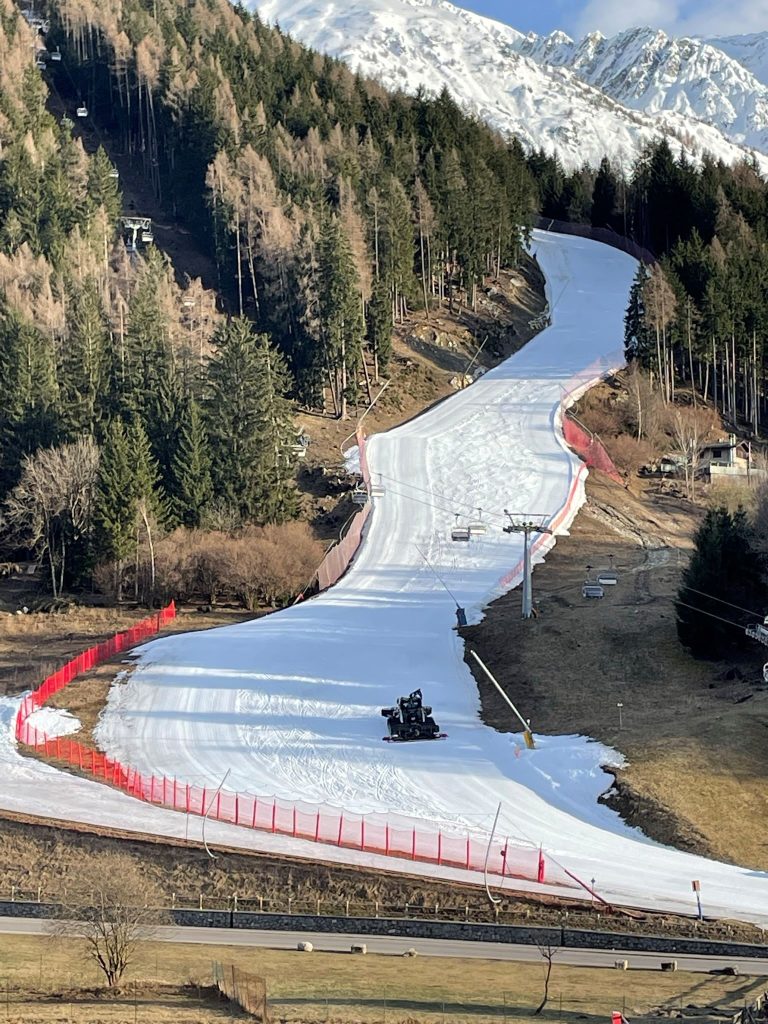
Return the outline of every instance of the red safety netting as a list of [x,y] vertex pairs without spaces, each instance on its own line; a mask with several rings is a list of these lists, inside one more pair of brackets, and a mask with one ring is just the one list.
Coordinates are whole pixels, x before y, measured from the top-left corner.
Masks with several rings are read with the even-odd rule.
[[432,826],[428,822],[383,814],[357,815],[335,807],[286,802],[274,798],[192,785],[176,779],[143,773],[69,737],[51,737],[29,720],[33,712],[80,674],[153,635],[177,615],[173,601],[167,608],[108,640],[88,649],[49,676],[38,689],[23,699],[16,718],[16,739],[44,756],[55,759],[143,801],[187,813],[206,816],[222,822],[354,850],[488,873],[495,876],[570,884],[566,876],[534,846],[484,832],[462,834]]
[[563,431],[566,442],[585,462],[589,467],[597,469],[603,472],[619,483],[623,483],[622,477],[599,438],[585,429],[566,414],[563,419]]

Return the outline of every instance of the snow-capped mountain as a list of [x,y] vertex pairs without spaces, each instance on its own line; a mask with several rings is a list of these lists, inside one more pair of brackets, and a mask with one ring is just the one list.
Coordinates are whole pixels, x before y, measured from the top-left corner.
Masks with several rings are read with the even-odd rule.
[[[768,153],[768,88],[739,60],[707,41],[689,38],[672,38],[663,32],[649,28],[630,29],[608,39],[596,31],[577,43],[560,31],[545,37],[529,35],[517,44],[518,51],[542,63],[568,67],[584,81],[600,89],[623,105],[652,114],[662,111],[674,111],[717,128],[733,142]],[[761,60],[757,46],[754,51],[756,65]],[[767,56],[764,44],[762,58]],[[739,49],[731,40],[734,51]]]
[[[443,0],[248,0],[259,15],[314,48],[335,55],[365,75],[379,79],[385,87],[413,93],[420,85],[435,93],[446,86],[459,103],[503,133],[515,133],[525,145],[557,153],[567,168],[597,164],[605,154],[620,165],[630,166],[646,143],[665,133],[675,151],[685,150],[695,160],[704,150],[730,163],[744,157],[746,138],[763,141],[768,154],[768,91],[741,65],[713,47],[698,43],[712,65],[719,60],[737,86],[731,121],[735,138],[727,137],[722,127],[730,115],[718,91],[710,97],[703,82],[689,95],[673,84],[684,76],[685,50],[680,46],[676,59],[662,47],[664,70],[657,73],[651,36],[628,34],[623,46],[596,33],[577,44],[562,32],[546,37],[526,36],[511,27],[457,7]],[[705,104],[705,95],[713,111],[711,125],[697,108]],[[768,173],[768,156],[759,156],[759,163]],[[635,61],[641,61],[640,70],[630,77]],[[611,88],[622,95],[620,100],[611,95]],[[653,108],[644,109],[644,98]]]
[[708,42],[741,63],[745,67],[761,82],[768,85],[768,32],[709,38]]

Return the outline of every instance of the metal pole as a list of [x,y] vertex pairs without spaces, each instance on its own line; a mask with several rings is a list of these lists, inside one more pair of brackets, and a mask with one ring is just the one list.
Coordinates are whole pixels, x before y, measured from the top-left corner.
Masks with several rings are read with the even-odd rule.
[[473,649],[470,653],[486,674],[506,702],[519,720],[526,732],[530,731],[530,723],[524,719],[514,704],[502,688],[485,664]]
[[499,802],[488,843],[484,863],[484,882],[487,895],[492,904],[497,905],[502,902],[501,898],[495,898],[490,891],[487,876],[488,862],[492,845],[494,838],[496,829],[502,806],[502,802]]
[[530,527],[526,524],[523,530],[524,542],[524,575],[523,588],[522,611],[522,617],[526,619],[532,617],[532,579],[531,556],[529,540],[530,538]]
[[221,791],[232,769],[227,770],[211,800],[203,818],[202,827],[202,841],[208,856],[212,859],[218,859],[216,855],[212,853],[207,843],[205,833],[205,828],[208,817],[216,799]]

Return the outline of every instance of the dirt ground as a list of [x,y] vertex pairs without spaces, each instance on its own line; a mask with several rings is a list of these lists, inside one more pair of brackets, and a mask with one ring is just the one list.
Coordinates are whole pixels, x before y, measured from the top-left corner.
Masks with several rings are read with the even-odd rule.
[[[521,620],[519,590],[492,604],[482,624],[462,631],[539,732],[584,734],[615,747],[625,755],[629,765],[617,774],[617,795],[610,801],[627,820],[661,842],[758,869],[768,869],[768,851],[762,827],[751,826],[768,816],[768,695],[762,682],[762,650],[747,639],[738,657],[728,664],[697,661],[690,657],[677,640],[673,602],[690,550],[700,509],[653,486],[633,485],[640,493],[632,493],[598,473],[590,473],[587,485],[588,503],[579,514],[568,537],[560,538],[545,564],[535,568],[533,582],[538,618]],[[612,554],[621,577],[617,587],[606,587],[604,600],[585,600],[580,591],[588,566],[607,568]],[[503,731],[514,729],[507,706],[485,680],[478,678],[485,721]],[[606,776],[606,791],[614,780]]]
[[[544,964],[379,955],[351,956],[341,936],[337,952],[305,952],[143,941],[119,991],[108,995],[100,985],[94,967],[87,964],[76,941],[30,936],[1,936],[0,941],[1,982],[0,1005],[8,1021],[30,1024],[101,1024],[134,1021],[144,1024],[209,1024],[224,1020],[251,1019],[217,998],[211,986],[214,959],[227,970],[233,967],[265,979],[272,1020],[337,1024],[432,1024],[530,1020],[543,992]],[[541,1021],[605,1021],[613,1008],[635,1021],[648,1014],[666,1017],[700,1017],[701,1008],[720,1007],[722,1019],[731,1019],[740,1007],[754,1002],[764,988],[764,979],[653,971],[573,968],[559,963],[555,951],[548,1002]]]
[[[43,611],[35,610],[40,603],[44,608],[48,603],[40,581],[36,575],[15,574],[0,580],[0,695],[13,695],[39,685],[46,676],[82,651],[145,618],[148,614],[147,607],[103,607],[81,602],[93,601],[93,595],[84,595],[61,602],[61,611]],[[189,607],[180,609],[177,617],[166,631],[177,632],[211,628],[253,618],[253,614],[226,607],[204,612]],[[118,670],[113,665],[112,676]]]

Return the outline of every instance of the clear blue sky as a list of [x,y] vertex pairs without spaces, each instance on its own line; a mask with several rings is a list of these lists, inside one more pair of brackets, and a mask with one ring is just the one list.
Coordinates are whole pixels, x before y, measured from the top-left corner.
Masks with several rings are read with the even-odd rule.
[[768,0],[630,0],[518,0],[452,0],[456,5],[504,22],[523,32],[548,33],[558,28],[576,36],[598,29],[608,35],[636,25],[650,25],[677,34],[710,35],[768,31]]

